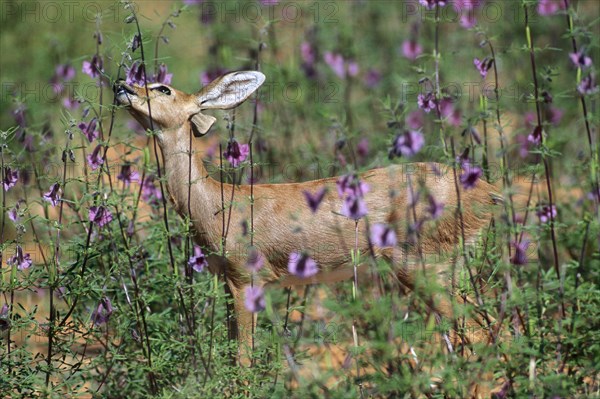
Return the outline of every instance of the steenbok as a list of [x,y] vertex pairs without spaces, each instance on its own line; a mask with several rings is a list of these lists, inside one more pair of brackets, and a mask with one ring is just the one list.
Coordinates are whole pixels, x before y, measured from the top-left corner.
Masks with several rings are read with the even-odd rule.
[[[480,180],[471,190],[460,190],[462,224],[459,219],[457,188],[451,174],[445,178],[439,177],[439,170],[449,170],[444,165],[414,163],[370,170],[357,177],[370,187],[361,205],[368,208],[368,225],[383,223],[394,228],[398,243],[409,242],[405,226],[417,220],[423,220],[428,211],[427,202],[411,203],[409,190],[423,190],[446,205],[435,222],[429,222],[420,230],[419,245],[397,245],[393,247],[378,247],[372,244],[367,236],[367,224],[364,218],[357,222],[340,213],[344,202],[337,193],[337,177],[292,184],[257,184],[253,186],[253,209],[254,243],[264,258],[264,265],[254,285],[276,283],[287,286],[339,281],[353,276],[350,251],[356,245],[363,254],[372,253],[393,263],[399,283],[406,289],[414,289],[420,263],[408,264],[404,261],[408,255],[428,255],[452,251],[460,241],[463,229],[466,243],[473,242],[480,230],[491,221],[493,204],[500,198],[494,186]],[[240,342],[241,360],[247,362],[252,335],[253,315],[244,305],[244,290],[251,284],[251,274],[245,266],[244,256],[220,256],[223,228],[222,183],[210,177],[199,154],[201,147],[196,138],[207,133],[217,118],[204,114],[205,110],[234,108],[243,102],[262,85],[266,77],[261,72],[241,71],[227,74],[215,80],[195,94],[188,94],[163,84],[153,83],[143,87],[116,82],[114,88],[116,99],[146,128],[154,128],[162,151],[168,189],[176,210],[182,215],[189,216],[194,226],[196,243],[209,252],[208,263],[212,273],[223,273],[233,298],[237,323],[234,330]],[[245,234],[242,226],[251,219],[249,202],[251,185],[235,186],[233,200],[225,194],[225,209],[232,207],[227,242],[234,242]],[[288,270],[290,254],[318,250],[318,272],[307,279],[292,275]],[[453,317],[451,301],[437,297],[426,302],[437,317]],[[328,188],[318,210],[314,215],[306,200],[304,192],[314,193],[324,188]],[[232,186],[224,183],[223,192],[232,193]],[[465,301],[449,289],[459,302]],[[447,261],[443,272],[450,272]]]

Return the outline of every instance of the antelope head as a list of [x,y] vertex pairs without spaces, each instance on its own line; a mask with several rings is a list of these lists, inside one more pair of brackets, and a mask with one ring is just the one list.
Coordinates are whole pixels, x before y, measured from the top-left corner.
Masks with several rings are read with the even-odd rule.
[[[195,135],[199,137],[207,133],[217,118],[202,113],[203,110],[214,109],[230,109],[239,105],[243,102],[261,86],[266,77],[261,73],[256,71],[239,71],[226,74],[216,79],[196,93],[188,94],[165,84],[157,83],[149,83],[147,87],[127,84],[124,80],[115,81],[114,90],[116,99],[119,104],[127,107],[131,115],[145,128],[153,128],[159,131],[158,136],[162,140],[162,135],[169,130],[179,130],[185,123],[190,123]],[[150,123],[150,115],[153,123]]]

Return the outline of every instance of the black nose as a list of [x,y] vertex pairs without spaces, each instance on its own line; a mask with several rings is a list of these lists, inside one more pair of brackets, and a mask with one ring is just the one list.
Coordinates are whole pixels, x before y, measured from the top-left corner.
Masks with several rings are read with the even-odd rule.
[[125,83],[125,80],[121,78],[120,78],[116,80],[113,85],[113,92],[115,92],[116,93],[122,85],[122,83]]

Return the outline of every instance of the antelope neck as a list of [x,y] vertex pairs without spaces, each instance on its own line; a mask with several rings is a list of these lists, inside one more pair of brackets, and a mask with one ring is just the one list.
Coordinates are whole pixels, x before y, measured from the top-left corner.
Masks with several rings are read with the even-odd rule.
[[[199,142],[203,138],[195,138],[188,123],[184,123],[180,128],[162,131],[162,138],[159,142],[163,155],[168,191],[178,213],[184,217],[189,215],[202,244],[219,243],[222,229],[220,212],[222,207],[220,189],[220,183],[210,177],[202,161],[203,150]],[[190,138],[191,136],[192,151],[190,159]],[[188,207],[188,197],[191,202]]]

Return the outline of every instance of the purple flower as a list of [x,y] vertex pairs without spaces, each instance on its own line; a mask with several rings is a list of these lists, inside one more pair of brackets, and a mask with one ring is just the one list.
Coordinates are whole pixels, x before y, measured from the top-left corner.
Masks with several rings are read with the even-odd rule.
[[589,74],[581,80],[580,84],[578,86],[578,92],[583,95],[588,95],[596,93],[598,91],[598,87],[596,84],[595,77],[593,74]]
[[190,257],[188,261],[188,265],[193,268],[197,272],[203,272],[204,268],[208,266],[208,262],[206,257],[203,252],[200,246],[194,244],[194,254]]
[[510,262],[514,265],[520,266],[528,264],[527,254],[526,252],[529,246],[530,242],[527,240],[522,240],[521,242],[511,241],[511,245],[514,249],[514,252],[510,260]]
[[514,138],[516,138],[517,143],[519,146],[519,155],[521,158],[525,158],[529,155],[529,151],[531,144],[528,139],[527,136],[523,135],[518,135]]
[[89,221],[95,223],[100,227],[102,227],[111,222],[113,217],[109,210],[104,206],[94,206],[90,207],[89,212]]
[[336,182],[339,197],[344,199],[341,210],[341,214],[349,218],[357,220],[367,215],[368,211],[363,197],[369,190],[369,186],[360,180],[356,174],[349,174],[340,177]]
[[21,246],[17,244],[15,255],[7,260],[8,265],[16,266],[18,270],[23,270],[28,268],[32,266],[32,261],[29,253],[24,254]]
[[492,66],[494,61],[493,59],[487,57],[482,60],[476,57],[473,62],[475,66],[479,72],[481,76],[481,77],[485,79],[489,70]]
[[370,231],[370,239],[373,244],[381,248],[390,247],[396,247],[397,241],[396,234],[392,227],[386,224],[378,223],[372,225]]
[[126,76],[126,83],[130,85],[134,85],[143,86],[145,83],[145,68],[144,64],[136,60],[127,71]]
[[157,75],[153,76],[152,81],[158,83],[167,84],[167,85],[171,84],[172,79],[173,75],[172,73],[168,73],[168,69],[166,65],[167,64],[161,63],[159,66]]
[[75,76],[75,69],[71,65],[67,64],[60,64],[55,67],[55,73],[49,82],[53,85],[54,92],[58,94],[62,92],[64,88],[63,83],[72,80]]
[[303,61],[301,67],[308,78],[316,78],[317,72],[315,65],[316,59],[316,52],[314,46],[309,42],[303,42],[300,47],[301,57]]
[[392,147],[390,150],[390,156],[405,157],[411,157],[420,151],[424,144],[424,138],[422,134],[418,131],[410,130],[396,136],[393,143]]
[[304,41],[306,42],[302,42],[300,47],[301,55],[303,62],[308,65],[312,65],[314,64],[316,60],[316,56],[315,51],[311,43]]
[[583,69],[589,68],[592,64],[592,59],[581,51],[580,52],[574,53],[570,53],[569,56],[574,65]]
[[359,141],[359,142],[357,146],[357,152],[358,156],[364,159],[368,155],[369,149],[369,140],[365,137]]
[[88,163],[92,170],[96,170],[97,168],[103,164],[103,159],[100,153],[102,146],[101,144],[98,144],[95,148],[91,154],[87,155],[87,159]]
[[265,259],[264,257],[256,247],[250,247],[248,253],[248,257],[245,265],[248,270],[255,273],[259,271],[263,267]]
[[292,275],[297,276],[301,278],[308,278],[313,276],[318,273],[318,268],[316,262],[305,253],[292,252],[290,255],[288,265],[288,270]]
[[3,183],[4,191],[8,191],[11,188],[15,186],[18,180],[19,174],[18,170],[14,170],[14,171],[9,167],[5,167],[4,170]]
[[201,23],[206,25],[211,24],[215,21],[215,16],[217,15],[213,12],[215,11],[209,7],[202,7],[199,19]]
[[356,196],[349,196],[344,199],[341,210],[341,214],[351,219],[357,220],[367,215],[368,211],[366,204],[363,198]]
[[139,34],[135,34],[132,40],[132,42],[131,46],[132,52],[135,52],[137,48],[139,48],[141,45],[141,38]]
[[43,199],[46,201],[51,202],[52,206],[56,206],[59,202],[61,200],[62,190],[59,183],[55,183],[51,186],[49,191],[43,194]]
[[96,309],[92,314],[91,319],[95,326],[107,323],[114,310],[113,309],[111,302],[108,297],[102,297]]
[[461,118],[461,114],[460,110],[456,109],[452,101],[448,98],[444,98],[440,103],[440,112],[442,117],[446,118],[451,125],[455,127],[459,127],[462,121]]
[[557,13],[560,9],[564,9],[564,4],[562,0],[539,0],[537,10],[540,15],[545,16],[549,16]]
[[345,79],[346,75],[346,66],[344,58],[341,54],[337,53],[333,53],[328,51],[324,53],[324,60],[327,65],[329,65],[336,75],[341,79]]
[[477,7],[479,7],[484,0],[455,0],[454,4],[457,7],[461,10],[472,10]]
[[253,313],[257,313],[265,309],[266,305],[264,295],[264,291],[262,287],[256,286],[247,286],[244,291],[244,304],[247,310]]
[[412,40],[405,40],[402,44],[401,51],[403,56],[408,59],[414,61],[418,56],[422,54],[423,50],[421,45],[417,41],[410,39]]
[[426,113],[428,113],[436,108],[436,102],[437,102],[433,93],[429,92],[430,93],[422,94],[422,93],[418,95],[418,99],[417,103],[419,107],[419,108],[423,109]]
[[464,189],[467,190],[474,188],[481,177],[483,173],[481,168],[477,166],[472,165],[468,162],[463,162],[462,167],[463,170],[460,176],[460,181]]
[[125,164],[124,166],[123,164],[121,171],[117,177],[118,180],[122,180],[124,183],[126,187],[130,185],[131,182],[139,182],[140,177],[138,172],[134,170],[133,171],[131,167],[132,165],[130,164]]
[[21,199],[16,202],[15,206],[8,211],[8,215],[9,219],[13,221],[15,223],[19,223],[21,214],[21,208],[20,210],[21,204],[25,203],[23,202],[25,201]]
[[548,121],[552,124],[556,126],[560,124],[560,120],[561,121],[564,114],[563,110],[559,108],[551,106],[548,110],[547,114],[548,118]]
[[406,124],[409,129],[416,130],[423,127],[424,123],[423,112],[419,110],[417,110],[409,113],[406,118]]
[[372,89],[379,85],[381,81],[381,73],[377,70],[373,68],[371,68],[366,71],[364,79],[364,82],[367,87]]
[[555,219],[557,215],[557,210],[555,205],[550,206],[548,205],[543,205],[539,207],[540,208],[536,211],[536,215],[539,217],[541,223],[547,223],[550,221]]
[[79,123],[78,127],[84,134],[88,139],[90,143],[94,141],[94,140],[98,138],[99,134],[98,130],[96,129],[97,125],[97,117],[93,117],[87,124],[84,122]]
[[460,21],[460,25],[464,28],[466,29],[470,29],[476,26],[477,22],[477,20],[475,16],[473,11],[467,11],[466,13],[461,15]]
[[360,69],[358,63],[355,61],[349,61],[346,66],[347,68],[347,70],[348,76],[352,77],[356,77],[359,73]]
[[360,180],[356,174],[347,174],[347,175],[340,176],[336,182],[339,197],[342,198],[346,195],[350,196],[363,197],[369,190],[369,186],[365,183]]
[[75,110],[79,107],[80,103],[75,99],[69,96],[68,96],[63,99],[63,106],[68,109],[71,110]]
[[144,180],[142,184],[142,191],[141,196],[144,201],[150,204],[157,205],[162,198],[161,190],[154,185],[154,179],[155,179],[154,175],[148,175]]
[[246,159],[249,154],[250,149],[248,144],[244,144],[240,145],[233,137],[227,144],[227,148],[223,155],[229,162],[233,167],[237,167],[242,162]]
[[430,195],[427,196],[428,204],[428,205],[426,209],[429,214],[430,214],[432,219],[437,219],[442,216],[445,206],[445,204],[441,202],[437,202],[434,196]]
[[100,76],[103,69],[103,61],[101,56],[94,55],[91,61],[83,61],[82,72],[93,78]]
[[75,69],[69,64],[60,64],[55,67],[55,77],[57,80],[61,80],[65,82],[67,82],[71,80],[75,77]]
[[312,213],[316,213],[320,205],[324,198],[327,191],[327,187],[322,187],[313,194],[306,190],[303,190],[303,194],[310,209]]
[[537,117],[536,113],[532,112],[526,112],[524,118],[524,123],[527,128],[534,128],[537,124]]
[[446,0],[419,0],[419,3],[428,9],[432,9],[437,5],[441,7],[445,5],[446,4]]
[[540,145],[542,142],[543,134],[543,130],[541,126],[536,126],[532,132],[532,133],[528,135],[528,138],[527,138],[529,142],[535,145]]
[[201,73],[200,77],[201,83],[204,86],[208,85],[211,82],[217,78],[227,73],[229,71],[228,70],[220,68],[212,68]]

